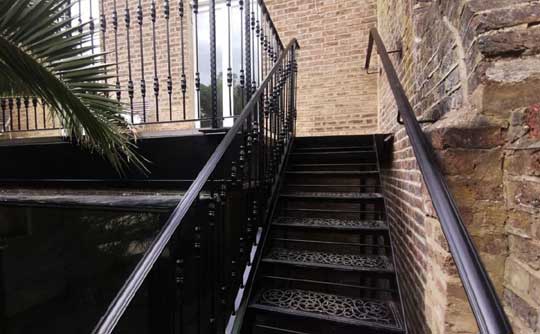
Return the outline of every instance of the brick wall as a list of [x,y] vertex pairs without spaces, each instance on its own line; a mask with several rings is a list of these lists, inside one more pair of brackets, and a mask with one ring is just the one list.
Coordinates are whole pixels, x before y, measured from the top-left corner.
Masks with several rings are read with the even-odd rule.
[[375,0],[316,0],[312,1],[298,0],[265,0],[270,12],[284,43],[295,37],[299,40],[300,46],[298,88],[298,135],[303,136],[309,135],[352,134],[371,133],[377,129],[377,97],[376,75],[366,75],[363,68],[368,31],[376,22]]
[[[464,219],[510,317],[516,333],[539,333],[540,291],[540,235],[539,231],[540,191],[540,106],[537,92],[540,87],[539,38],[540,2],[521,0],[406,0],[378,0],[378,27],[389,49],[403,45],[404,57],[392,56],[418,117],[437,120],[434,124],[425,127]],[[392,165],[385,171],[385,190],[388,194],[389,219],[393,226],[405,292],[406,307],[412,333],[476,333],[475,324],[437,219],[430,203],[404,128],[395,122],[396,109],[384,75],[380,75],[379,85],[379,114],[381,131],[395,133],[395,142]]]

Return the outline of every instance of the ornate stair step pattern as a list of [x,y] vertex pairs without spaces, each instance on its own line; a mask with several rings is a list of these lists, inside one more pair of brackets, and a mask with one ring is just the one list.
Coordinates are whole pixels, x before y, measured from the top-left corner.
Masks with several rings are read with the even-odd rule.
[[273,225],[288,227],[316,228],[331,229],[350,231],[363,230],[387,230],[388,228],[387,224],[383,221],[377,220],[344,219],[330,218],[317,218],[295,217],[279,217],[273,221]]
[[388,301],[374,300],[355,298],[339,295],[296,289],[265,289],[259,293],[250,307],[256,309],[302,317],[315,319],[357,326],[367,326],[397,332],[402,332],[404,328],[396,305],[392,302]]
[[281,197],[296,198],[307,198],[330,199],[382,199],[383,197],[381,193],[374,193],[352,192],[309,192],[305,191],[301,192],[297,191],[298,192],[287,192],[279,195]]
[[261,262],[257,273],[246,317],[251,321],[242,334],[277,334],[281,333],[302,334],[358,334],[406,333],[390,238],[389,227],[385,219],[385,205],[382,192],[375,136],[332,136],[328,137],[303,137],[296,139],[284,177],[283,183],[270,229],[267,234]]
[[270,250],[268,254],[263,258],[262,262],[273,263],[278,263],[302,266],[323,267],[327,268],[347,270],[366,271],[391,272],[395,269],[389,257],[384,256],[374,255],[344,254],[318,251],[290,249],[277,247]]

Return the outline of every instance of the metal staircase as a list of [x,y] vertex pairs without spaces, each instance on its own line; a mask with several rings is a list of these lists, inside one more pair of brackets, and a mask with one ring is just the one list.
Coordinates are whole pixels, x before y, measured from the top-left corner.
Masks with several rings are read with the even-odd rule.
[[343,137],[324,137],[298,138],[290,155],[277,205],[259,267],[244,326],[244,333],[402,333],[406,331],[404,323],[388,225],[386,224],[384,198],[380,190],[379,166],[374,136],[347,136]]

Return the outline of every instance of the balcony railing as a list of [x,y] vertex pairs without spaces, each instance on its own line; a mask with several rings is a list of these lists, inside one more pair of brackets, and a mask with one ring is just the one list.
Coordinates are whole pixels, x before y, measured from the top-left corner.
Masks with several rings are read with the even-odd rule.
[[[110,71],[110,82],[117,90],[110,94],[125,105],[125,117],[132,125],[172,124],[167,128],[209,128],[230,127],[273,66],[283,50],[283,45],[266,7],[261,0],[200,0],[186,1],[152,0],[71,0],[71,13],[75,24],[84,24],[79,33],[90,33],[90,39],[83,47],[93,46],[92,50],[85,52],[103,53],[102,61],[113,65]],[[62,129],[62,121],[49,110],[44,102],[32,97],[18,96],[0,99],[0,132],[7,133]]]

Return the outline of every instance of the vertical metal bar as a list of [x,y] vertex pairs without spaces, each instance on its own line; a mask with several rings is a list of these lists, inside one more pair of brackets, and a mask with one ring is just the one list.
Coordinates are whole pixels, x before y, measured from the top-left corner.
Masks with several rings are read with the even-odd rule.
[[[103,57],[103,63],[107,63],[107,55],[106,50],[107,52],[106,41],[107,25],[105,13],[104,2],[106,1],[101,0],[100,3],[100,27],[102,35],[101,51],[104,53],[102,57]],[[108,93],[106,93],[107,95],[108,97]]]
[[210,40],[210,69],[211,91],[211,103],[212,107],[211,124],[212,128],[218,128],[218,112],[217,81],[217,61],[216,28],[216,0],[209,0],[210,8],[209,6]]
[[185,47],[184,42],[185,44],[184,38],[185,40],[184,33],[184,18],[185,12],[184,5],[184,1],[180,0],[178,6],[179,4],[180,28],[180,32],[181,54],[181,83],[182,99],[182,103],[183,119],[186,120],[186,101],[187,83],[185,71]]
[[226,0],[227,14],[227,34],[228,32],[227,43],[228,64],[227,73],[227,85],[229,93],[229,100],[228,102],[230,115],[232,116],[234,115],[233,104],[233,77],[232,60],[233,54],[232,55],[231,23],[231,0]]
[[157,40],[156,31],[156,25],[157,13],[156,4],[155,0],[152,0],[151,7],[152,32],[152,36],[153,58],[154,71],[153,80],[153,85],[155,105],[156,111],[155,109],[156,117],[156,122],[159,122],[159,83],[157,65],[157,53],[156,38]]
[[141,72],[140,88],[141,94],[142,103],[143,119],[143,123],[146,123],[146,83],[145,78],[144,45],[143,26],[144,12],[143,14],[142,0],[139,0],[137,10],[137,19],[139,27],[139,45]]
[[246,103],[245,81],[244,58],[244,42],[245,44],[244,37],[244,0],[239,0],[240,22],[240,58],[241,56],[240,65],[241,67],[240,72],[239,81],[241,93],[241,98],[242,100],[240,104],[242,109],[238,111],[240,113]]
[[17,130],[21,130],[21,99],[20,97],[16,97],[16,102],[15,100],[17,111],[17,126],[18,124]]
[[38,116],[37,111],[38,99],[35,97],[32,98],[32,103],[34,111],[34,127],[37,131],[38,127]]
[[13,131],[13,114],[14,100],[11,96],[8,101],[9,112],[10,116],[10,131]]
[[44,100],[42,99],[41,101],[43,117],[43,129],[45,129],[47,128],[46,111],[46,104]]
[[114,33],[114,43],[115,63],[116,81],[115,85],[117,102],[121,102],[121,87],[119,73],[119,64],[118,41],[118,18],[117,5],[116,0],[113,0],[113,7],[114,5],[112,16],[112,21]]
[[250,98],[252,93],[251,90],[251,77],[252,73],[251,68],[251,25],[250,8],[250,4],[251,0],[247,0],[245,1],[243,29],[245,41],[243,38],[245,44],[242,49],[243,56],[245,53],[245,76],[244,81],[245,89],[245,99],[246,103]]
[[167,59],[167,67],[168,71],[167,82],[167,89],[169,105],[169,119],[171,122],[173,118],[172,111],[172,98],[173,86],[171,66],[171,60],[170,37],[170,4],[169,0],[164,0],[164,17],[166,21],[166,37]]
[[125,5],[125,16],[126,38],[127,47],[128,77],[128,94],[130,102],[130,113],[131,123],[134,124],[134,107],[133,103],[134,95],[134,85],[132,75],[131,51],[130,30],[131,20],[128,0],[126,0]]
[[2,98],[0,101],[0,105],[2,112],[2,128],[3,132],[6,132],[6,112],[7,102],[5,98]]
[[90,38],[91,48],[92,46],[91,53],[94,54],[95,52],[94,48],[95,46],[94,34],[95,32],[95,24],[93,16],[93,1],[95,0],[88,0],[89,6],[89,24]]
[[23,99],[24,106],[25,110],[25,118],[26,130],[29,130],[29,97],[27,96],[26,95]]
[[193,0],[192,7],[194,18],[195,43],[195,79],[196,101],[196,106],[197,118],[202,118],[200,107],[200,84],[199,51],[200,45],[199,45],[198,22],[198,0]]

